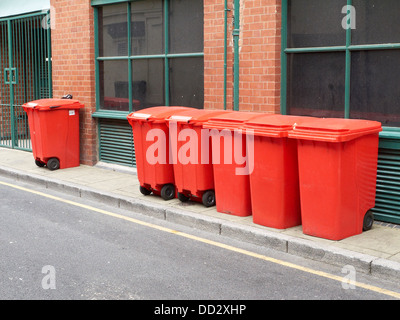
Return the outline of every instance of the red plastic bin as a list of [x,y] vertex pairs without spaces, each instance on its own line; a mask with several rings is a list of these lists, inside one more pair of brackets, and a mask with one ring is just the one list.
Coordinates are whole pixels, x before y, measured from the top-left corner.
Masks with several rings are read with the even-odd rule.
[[245,123],[244,128],[249,135],[252,130],[254,137],[254,152],[248,152],[249,161],[254,164],[254,168],[250,176],[250,182],[252,209],[253,222],[260,225],[281,229],[293,227],[301,224],[300,196],[299,185],[297,155],[297,140],[288,138],[288,133],[297,125],[312,118],[308,117],[281,115],[267,115],[252,119]]
[[213,167],[212,166],[212,153],[211,138],[208,134],[204,134],[203,124],[208,121],[211,117],[226,113],[229,111],[219,110],[215,110],[193,109],[179,113],[168,118],[170,129],[171,145],[173,140],[176,145],[175,149],[172,153],[174,168],[175,183],[178,193],[178,199],[183,202],[187,201],[190,199],[198,202],[202,202],[204,206],[209,207],[214,206],[216,201],[215,197]]
[[36,165],[40,167],[46,166],[51,170],[80,166],[79,117],[79,110],[85,106],[78,101],[69,99],[42,99],[26,103],[22,106],[28,117],[32,146],[32,150]]
[[169,129],[165,120],[172,115],[193,108],[181,107],[175,107],[159,106],[143,109],[137,112],[130,113],[127,118],[132,128],[135,148],[136,164],[138,178],[140,185],[140,192],[145,195],[153,193],[160,196],[165,200],[169,200],[175,198],[175,184],[172,160],[170,158],[170,152]]
[[318,118],[298,125],[289,133],[289,137],[296,138],[298,142],[299,177],[300,185],[302,221],[303,233],[310,235],[332,240],[340,240],[360,233],[371,228],[373,223],[373,215],[370,209],[375,206],[376,183],[379,133],[382,129],[381,123],[374,121],[351,119]]
[[[258,117],[264,114],[253,112],[244,112],[236,111],[210,118],[204,125],[204,128],[215,129],[212,140],[213,167],[215,188],[216,204],[216,208],[218,212],[239,216],[248,216],[252,214],[251,204],[249,172],[246,173],[248,165],[248,160],[246,154],[246,134],[242,131],[242,127],[245,122],[255,117]],[[223,137],[224,133],[227,137]]]

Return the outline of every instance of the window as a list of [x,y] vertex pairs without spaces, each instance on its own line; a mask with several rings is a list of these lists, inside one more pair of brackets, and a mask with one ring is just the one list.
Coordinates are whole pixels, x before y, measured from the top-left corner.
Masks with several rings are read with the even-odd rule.
[[204,98],[203,21],[203,0],[145,0],[141,1],[127,1],[95,7],[96,33],[96,78],[97,110],[105,112],[129,112],[157,105],[178,105],[203,108]]
[[284,26],[282,36],[282,113],[323,117],[338,117],[367,119],[380,121],[385,126],[400,127],[400,46],[400,1],[396,0],[282,0],[282,7]]

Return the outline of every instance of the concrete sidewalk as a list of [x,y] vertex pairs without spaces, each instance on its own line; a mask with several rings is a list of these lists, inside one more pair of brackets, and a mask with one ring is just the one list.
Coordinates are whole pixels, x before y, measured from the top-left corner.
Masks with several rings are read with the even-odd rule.
[[203,205],[191,202],[182,203],[177,199],[166,201],[156,196],[144,196],[140,193],[138,180],[134,169],[109,166],[105,164],[92,167],[83,165],[73,168],[51,171],[46,168],[40,168],[35,165],[32,153],[10,149],[0,148],[0,181],[2,176],[16,180],[37,184],[59,191],[113,206],[134,211],[146,215],[244,241],[307,258],[341,266],[352,265],[358,271],[399,282],[400,276],[400,226],[382,223],[376,221],[370,231],[339,241],[334,241],[303,235],[301,226],[282,230],[269,228],[254,224],[251,217],[239,217],[216,212],[215,207],[206,209]]

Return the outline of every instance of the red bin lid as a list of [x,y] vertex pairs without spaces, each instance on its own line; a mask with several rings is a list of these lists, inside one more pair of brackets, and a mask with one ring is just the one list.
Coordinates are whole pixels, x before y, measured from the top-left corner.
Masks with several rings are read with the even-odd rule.
[[78,101],[79,100],[67,99],[39,99],[41,100],[37,100],[26,103],[23,106],[23,108],[28,109],[33,109],[43,111],[48,110],[52,110],[69,109],[67,110],[76,109],[80,109],[84,107],[85,106]]
[[175,106],[158,106],[156,107],[152,107],[140,110],[140,111],[133,112],[128,115],[127,118],[130,123],[138,121],[143,122],[165,122],[167,118],[174,114],[182,112],[186,110],[190,110],[194,108]]
[[286,115],[274,114],[268,114],[252,119],[244,124],[243,128],[247,130],[249,129],[253,131],[255,135],[273,137],[287,137],[289,131],[293,130],[293,127],[298,125],[306,121],[309,121],[313,119],[312,117]]
[[380,122],[368,120],[354,119],[328,118],[315,118],[315,119],[302,123],[294,127],[294,129],[289,133],[289,137],[300,139],[334,142],[345,142],[359,137],[364,135],[378,133],[383,130]]
[[253,118],[258,117],[265,115],[266,114],[254,112],[249,112],[233,111],[216,116],[211,118],[204,124],[204,128],[213,128],[222,130],[225,129],[233,130],[238,129],[242,129],[243,124]]

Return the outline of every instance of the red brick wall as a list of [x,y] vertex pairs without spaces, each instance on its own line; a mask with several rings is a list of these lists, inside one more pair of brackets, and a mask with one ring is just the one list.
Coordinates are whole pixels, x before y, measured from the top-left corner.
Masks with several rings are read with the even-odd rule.
[[91,116],[95,109],[95,75],[94,52],[94,34],[93,9],[90,4],[90,0],[51,0],[53,25],[52,34],[52,57],[53,79],[53,97],[59,98],[66,94],[72,94],[74,99],[77,99],[85,105],[85,109],[81,112],[80,127],[81,163],[89,165],[94,165],[97,160],[97,134],[95,121]]
[[[239,109],[245,111],[258,111],[280,113],[280,62],[281,34],[281,0],[241,0],[240,6],[239,75]],[[204,37],[205,89],[205,109],[223,109],[224,49],[224,0],[204,0]],[[228,14],[228,34],[227,85],[227,109],[233,109],[233,64],[234,54],[232,33],[233,29],[233,17],[234,13],[233,0],[228,0],[228,8],[232,10]]]

